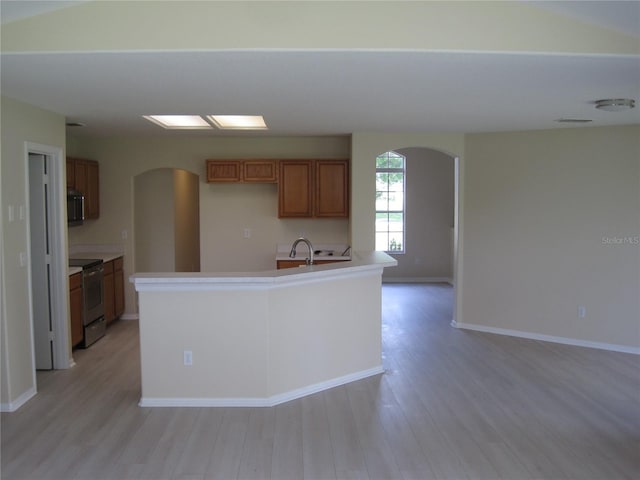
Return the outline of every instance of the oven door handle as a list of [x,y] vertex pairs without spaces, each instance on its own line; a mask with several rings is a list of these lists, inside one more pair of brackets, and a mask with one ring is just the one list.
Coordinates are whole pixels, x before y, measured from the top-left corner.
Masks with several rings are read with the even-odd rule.
[[104,270],[104,268],[99,268],[86,273],[85,274],[86,277],[91,277],[96,275],[103,274]]

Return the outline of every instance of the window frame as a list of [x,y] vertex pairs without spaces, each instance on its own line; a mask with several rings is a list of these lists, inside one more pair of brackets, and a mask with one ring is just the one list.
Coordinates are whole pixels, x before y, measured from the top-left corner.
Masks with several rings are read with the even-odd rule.
[[[376,238],[374,240],[374,247],[376,251],[383,251],[388,254],[401,255],[406,253],[406,193],[407,157],[395,151],[391,150],[376,156],[376,180],[379,173],[402,173],[402,210],[378,210],[377,206],[378,192],[385,192],[378,189],[377,180],[376,183],[376,200],[374,234]],[[378,214],[400,214],[402,217],[402,226],[401,235],[402,241],[400,249],[394,250],[387,249],[383,250],[378,250],[377,241],[377,235],[386,231],[378,230],[377,225]],[[378,160],[382,157],[387,156],[387,165],[389,165],[389,160],[390,154],[402,158],[402,167],[378,167]],[[391,247],[389,238],[391,233],[399,231],[389,229],[389,222],[387,222],[387,248]],[[386,194],[390,193],[387,187]]]

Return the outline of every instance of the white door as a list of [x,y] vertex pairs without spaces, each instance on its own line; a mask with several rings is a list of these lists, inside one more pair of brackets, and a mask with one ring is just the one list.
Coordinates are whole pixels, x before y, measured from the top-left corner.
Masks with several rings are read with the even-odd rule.
[[47,168],[47,159],[46,155],[29,153],[29,177],[30,241],[31,245],[30,258],[32,297],[33,326],[36,369],[47,370],[54,368],[53,357],[53,332],[51,305],[51,258],[50,247],[50,208],[51,202]]

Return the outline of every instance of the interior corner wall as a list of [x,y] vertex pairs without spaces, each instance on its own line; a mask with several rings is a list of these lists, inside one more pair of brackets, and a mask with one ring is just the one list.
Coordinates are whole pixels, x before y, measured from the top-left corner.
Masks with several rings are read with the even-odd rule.
[[173,170],[168,168],[159,168],[142,173],[134,178],[134,209],[135,272],[175,272],[175,236],[174,183]]
[[199,177],[193,173],[180,169],[173,169],[174,189],[175,253],[175,272],[200,272],[200,242]]
[[[411,147],[423,147],[439,151],[456,158],[461,158],[464,151],[464,134],[450,134],[428,133],[417,134],[387,133],[371,133],[363,132],[353,134],[351,143],[352,173],[351,203],[352,207],[351,230],[351,237],[352,245],[355,250],[373,250],[375,246],[374,228],[375,224],[375,162],[376,156],[387,151]],[[393,275],[393,268],[389,270],[389,275]]]
[[14,214],[13,220],[8,218],[7,211],[10,206],[16,212],[27,205],[28,199],[25,142],[29,142],[65,149],[65,117],[3,96],[0,103],[2,175],[1,179],[2,229],[2,275],[4,280],[2,284],[3,311],[0,320],[2,363],[0,374],[0,402],[3,406],[10,405],[30,392],[35,392],[35,367],[33,361],[33,348],[31,336],[28,269],[18,261],[21,252],[25,252],[28,231],[26,219]]
[[[632,348],[640,348],[640,215],[640,126],[596,127],[523,132],[467,135],[465,158],[465,201],[463,304],[466,324],[477,327],[548,336]],[[586,308],[584,318],[579,318],[578,306]]]

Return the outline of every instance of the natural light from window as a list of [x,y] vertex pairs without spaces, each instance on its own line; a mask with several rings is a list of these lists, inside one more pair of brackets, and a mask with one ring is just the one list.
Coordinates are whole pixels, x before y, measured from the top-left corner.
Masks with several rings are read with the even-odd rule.
[[405,200],[405,177],[406,169],[404,156],[392,151],[390,151],[376,157],[376,209],[375,232],[375,249],[395,254],[404,253],[405,244],[404,239],[405,224],[404,220]]

